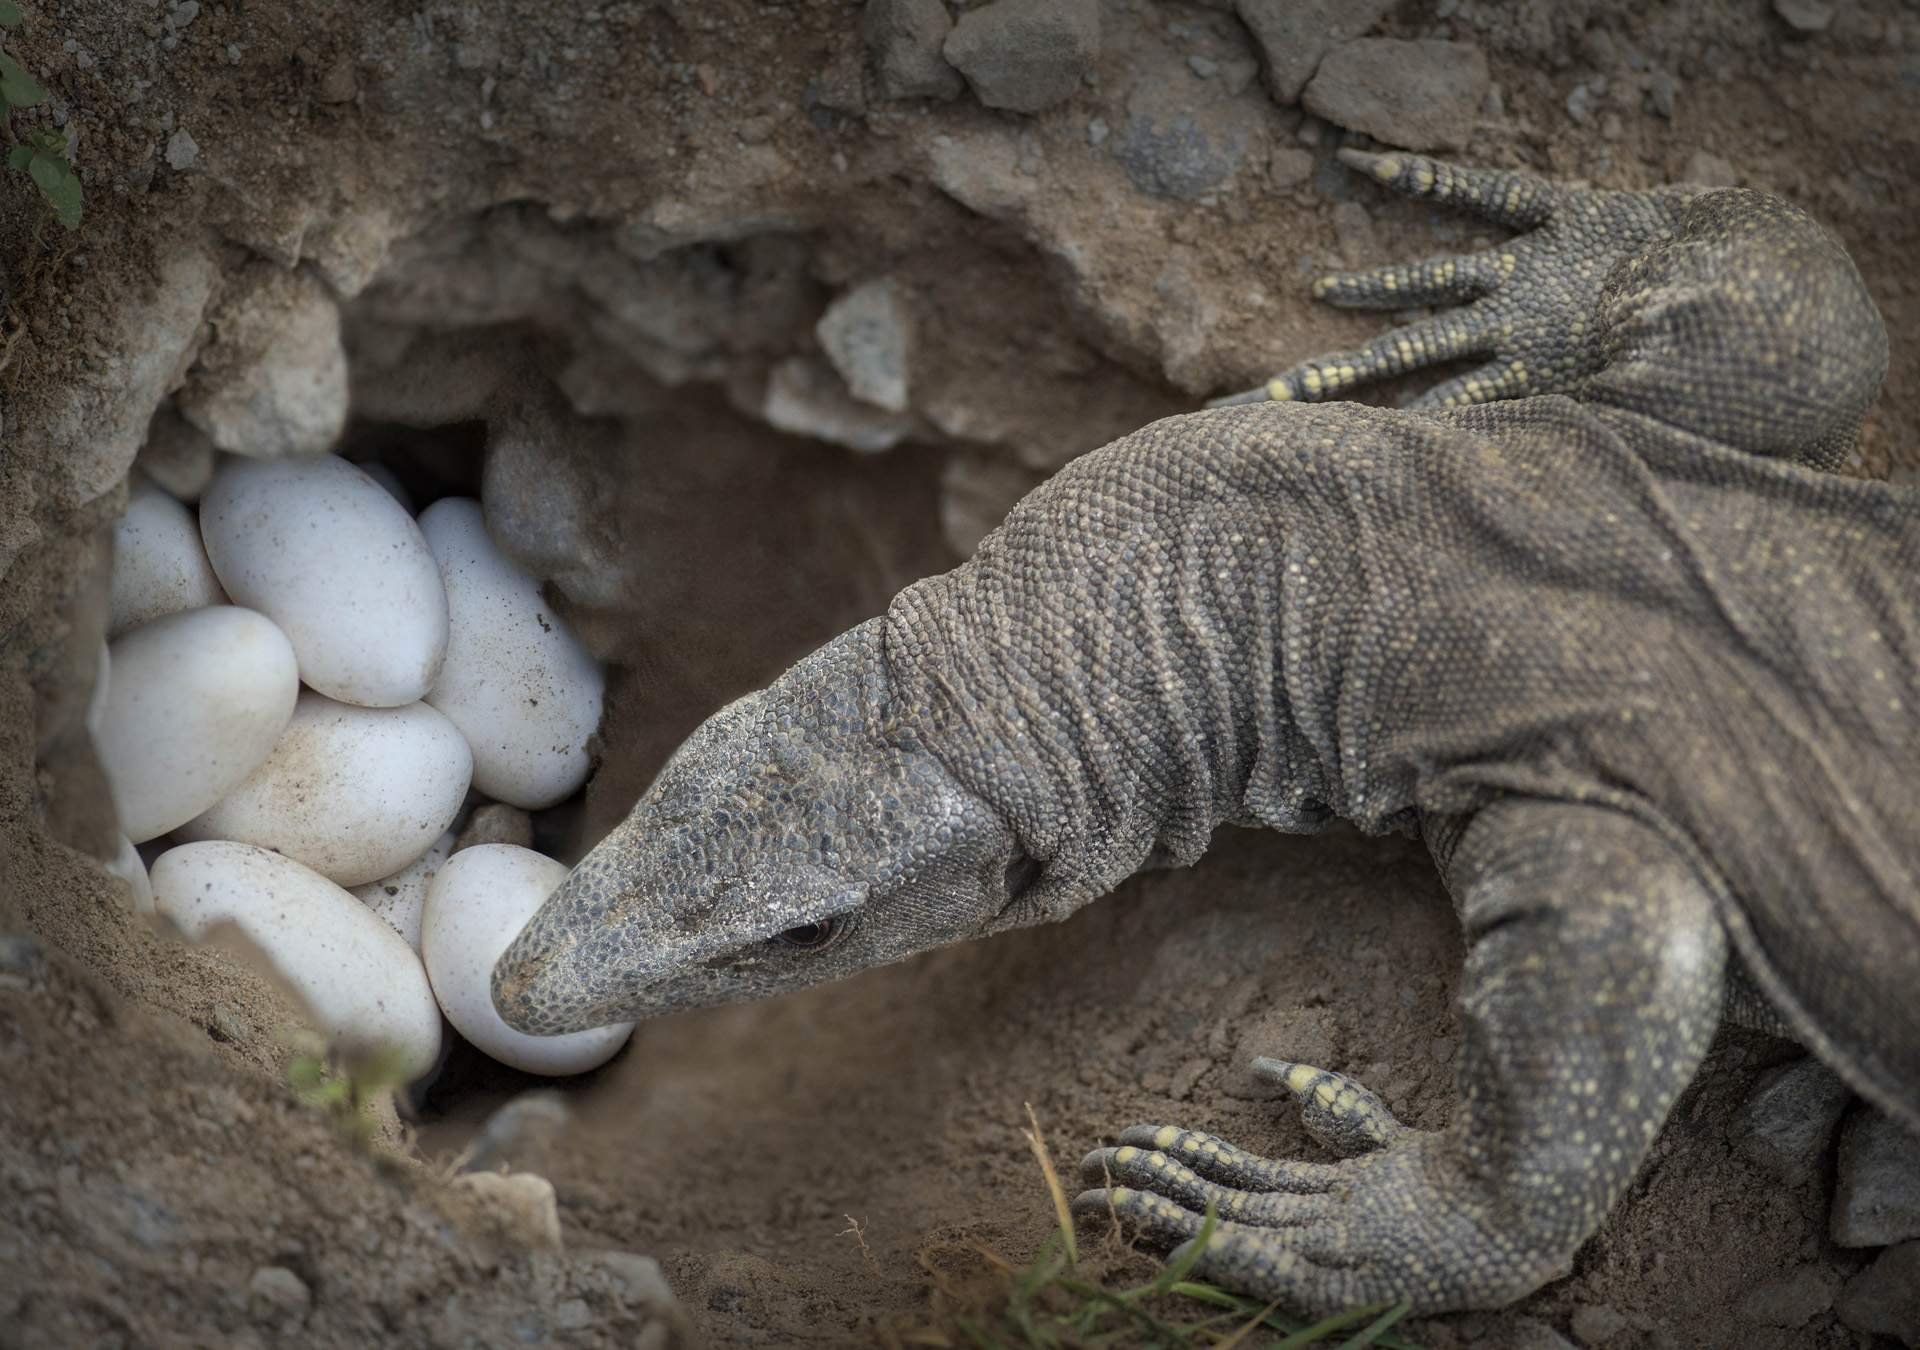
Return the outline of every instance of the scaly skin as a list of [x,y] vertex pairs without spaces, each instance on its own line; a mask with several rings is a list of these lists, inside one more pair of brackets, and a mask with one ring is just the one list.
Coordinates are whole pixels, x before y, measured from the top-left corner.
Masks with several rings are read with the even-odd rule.
[[[1192,864],[1223,823],[1309,832],[1338,817],[1370,831],[1421,830],[1455,896],[1467,942],[1455,1111],[1441,1132],[1410,1130],[1358,1084],[1313,1066],[1267,1061],[1335,1162],[1270,1161],[1172,1124],[1139,1125],[1087,1159],[1083,1213],[1109,1212],[1168,1242],[1192,1238],[1210,1201],[1224,1220],[1198,1260],[1203,1275],[1312,1312],[1401,1297],[1423,1311],[1501,1305],[1558,1271],[1621,1195],[1705,1050],[1729,992],[1766,1007],[1877,1105],[1920,1127],[1920,717],[1920,502],[1908,491],[1821,473],[1846,453],[1886,366],[1885,332],[1845,252],[1797,208],[1755,192],[1596,194],[1397,154],[1348,160],[1395,188],[1484,210],[1534,231],[1483,256],[1324,280],[1321,295],[1350,303],[1476,299],[1464,312],[1274,377],[1264,402],[1162,421],[1074,462],[1026,499],[963,567],[905,589],[888,608],[696,731],[635,808],[541,909],[495,968],[494,1000],[509,1024],[537,1034],[781,992],[953,941],[1065,916],[1144,867]],[[1312,402],[1360,381],[1472,351],[1494,362],[1407,411]]]

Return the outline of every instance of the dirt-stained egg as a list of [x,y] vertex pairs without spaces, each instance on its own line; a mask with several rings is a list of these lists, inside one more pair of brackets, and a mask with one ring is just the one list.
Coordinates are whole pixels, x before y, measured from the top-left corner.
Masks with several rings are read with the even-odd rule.
[[542,596],[538,581],[507,558],[489,538],[478,501],[449,497],[433,504],[420,516],[420,527],[440,567],[451,621],[445,663],[426,701],[446,714],[466,735],[474,755],[474,787],[493,799],[528,810],[550,807],[583,785],[591,767],[586,744],[600,721],[605,678],[591,654]]
[[160,855],[150,870],[154,907],[197,942],[218,925],[229,922],[268,959],[274,971],[299,996],[318,1026],[340,1048],[355,1052],[386,1051],[395,1055],[408,1079],[424,1073],[437,1060],[442,1021],[420,960],[402,937],[347,891],[302,864],[262,848],[227,840],[183,844]]
[[227,599],[208,559],[193,511],[136,472],[130,476],[128,508],[114,528],[114,553],[111,573],[109,635],[114,637],[152,619],[187,610],[224,603]]
[[200,527],[214,571],[234,602],[265,612],[285,630],[298,657],[301,680],[332,699],[368,707],[396,707],[419,701],[435,683],[447,645],[447,600],[437,565],[414,521],[399,502],[355,465],[332,455],[273,460],[230,457],[220,468],[200,502]]
[[416,953],[420,951],[422,918],[427,893],[433,879],[452,851],[456,838],[455,832],[448,830],[422,856],[390,876],[350,888],[350,892],[404,938]]
[[396,873],[425,853],[458,816],[471,778],[472,758],[464,738],[448,718],[423,702],[395,708],[360,708],[305,689],[300,693],[293,716],[265,762],[231,792],[175,832],[182,841],[225,839],[258,845],[292,857],[346,888]]

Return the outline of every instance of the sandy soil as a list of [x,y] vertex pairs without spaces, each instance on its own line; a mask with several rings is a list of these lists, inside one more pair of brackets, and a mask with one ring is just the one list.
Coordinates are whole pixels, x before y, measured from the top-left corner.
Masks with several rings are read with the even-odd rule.
[[[148,418],[220,332],[220,288],[250,259],[310,269],[342,304],[355,399],[352,453],[383,457],[424,497],[507,481],[551,538],[517,541],[611,667],[602,767],[583,799],[539,821],[541,844],[570,856],[615,820],[691,725],[959,553],[969,516],[990,515],[1064,460],[1135,424],[1372,330],[1305,299],[1312,270],[1445,251],[1497,233],[1381,194],[1327,167],[1338,134],[1190,62],[1246,63],[1252,51],[1233,14],[1207,5],[1108,5],[1096,83],[1038,117],[878,98],[863,70],[857,8],[842,4],[362,8],[255,0],[182,8],[77,0],[35,8],[8,41],[77,129],[90,217],[72,240],[48,231],[17,181],[0,196],[6,439],[0,474],[0,931],[35,934],[0,957],[0,1345],[633,1343],[652,1296],[619,1253],[653,1255],[712,1344],[863,1344],[941,1316],[929,1270],[965,1277],[977,1242],[1024,1261],[1052,1220],[1019,1128],[1030,1102],[1066,1161],[1142,1118],[1196,1124],[1270,1152],[1310,1147],[1245,1073],[1250,1055],[1277,1050],[1356,1073],[1413,1124],[1440,1124],[1448,1102],[1458,933],[1429,863],[1403,841],[1224,834],[1200,868],[1140,879],[1065,925],[945,952],[786,1000],[643,1025],[615,1064],[568,1087],[580,1124],[538,1164],[557,1188],[565,1249],[498,1229],[438,1183],[436,1167],[529,1080],[458,1053],[371,1159],[343,1145],[284,1086],[293,1009],[234,957],[177,946],[126,917],[93,857],[112,851],[97,769],[77,723],[103,622],[101,541]],[[1797,36],[1763,3],[1427,4],[1402,4],[1378,31],[1472,41],[1487,53],[1502,104],[1482,111],[1466,155],[1621,187],[1725,175],[1803,200],[1846,239],[1894,332],[1893,366],[1857,471],[1920,471],[1920,318],[1912,171],[1920,145],[1920,19],[1892,0],[1842,4],[1826,32]],[[1793,1047],[1727,1031],[1630,1195],[1566,1277],[1507,1314],[1432,1319],[1408,1333],[1428,1346],[1503,1345],[1620,1316],[1611,1345],[1851,1346],[1867,1343],[1818,1305],[1792,1328],[1754,1321],[1754,1291],[1802,1266],[1833,1287],[1863,1260],[1826,1242],[1827,1176],[1782,1187],[1731,1152],[1726,1123],[1753,1079]],[[870,456],[767,426],[763,389],[783,361],[819,359],[812,324],[835,293],[885,273],[915,314],[912,430],[897,448]],[[1229,170],[1187,199],[1139,192],[1092,129],[1124,133],[1135,90],[1182,90]],[[553,450],[517,479],[480,451],[504,416],[527,416]],[[1656,112],[1638,81],[1652,68],[1676,78],[1675,115]],[[1314,161],[1303,182],[1275,167],[1300,148]]]

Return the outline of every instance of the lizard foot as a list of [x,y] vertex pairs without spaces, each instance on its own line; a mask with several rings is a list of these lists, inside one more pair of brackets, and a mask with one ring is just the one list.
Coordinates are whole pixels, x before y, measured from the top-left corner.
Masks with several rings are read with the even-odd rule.
[[1348,148],[1338,153],[1344,163],[1403,195],[1454,205],[1524,233],[1485,251],[1321,276],[1313,285],[1315,297],[1342,308],[1395,309],[1442,304],[1461,306],[1387,333],[1354,350],[1328,354],[1300,363],[1251,390],[1213,400],[1209,406],[1276,400],[1320,401],[1344,396],[1360,384],[1467,358],[1484,358],[1484,365],[1426,390],[1411,405],[1420,408],[1454,407],[1567,389],[1605,361],[1595,316],[1601,293],[1616,265],[1671,231],[1691,194],[1686,188],[1630,192],[1570,188],[1522,173],[1465,167],[1406,153],[1372,154]]
[[1118,1146],[1096,1150],[1082,1162],[1083,1180],[1091,1187],[1072,1202],[1079,1216],[1107,1215],[1152,1243],[1171,1246],[1197,1239],[1210,1204],[1217,1222],[1194,1266],[1199,1275],[1236,1290],[1316,1315],[1363,1303],[1407,1299],[1421,1312],[1499,1305],[1537,1286],[1551,1264],[1496,1221],[1502,1207],[1495,1189],[1477,1180],[1449,1136],[1401,1126],[1375,1095],[1343,1076],[1286,1061],[1264,1060],[1255,1069],[1293,1094],[1309,1132],[1346,1158],[1333,1164],[1261,1157],[1206,1133],[1170,1126],[1138,1125],[1122,1133]]

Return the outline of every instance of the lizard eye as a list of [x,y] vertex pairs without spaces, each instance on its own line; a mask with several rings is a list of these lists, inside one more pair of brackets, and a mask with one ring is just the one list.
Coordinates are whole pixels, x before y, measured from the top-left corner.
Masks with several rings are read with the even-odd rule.
[[831,943],[843,930],[844,924],[836,918],[799,925],[777,934],[773,940],[777,945],[805,950],[817,950]]

